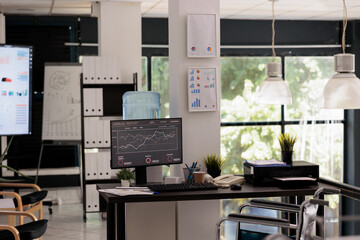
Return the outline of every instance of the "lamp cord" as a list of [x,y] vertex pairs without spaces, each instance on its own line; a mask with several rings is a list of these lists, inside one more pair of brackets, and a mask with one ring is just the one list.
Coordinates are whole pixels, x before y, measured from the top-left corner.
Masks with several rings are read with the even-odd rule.
[[346,5],[345,0],[343,0],[343,25],[342,42],[342,48],[344,55],[345,53],[345,36],[347,25],[347,9]]
[[275,18],[274,7],[275,1],[272,1],[272,18],[273,16],[272,21],[272,51],[273,61],[275,61],[276,56],[274,44],[275,40]]

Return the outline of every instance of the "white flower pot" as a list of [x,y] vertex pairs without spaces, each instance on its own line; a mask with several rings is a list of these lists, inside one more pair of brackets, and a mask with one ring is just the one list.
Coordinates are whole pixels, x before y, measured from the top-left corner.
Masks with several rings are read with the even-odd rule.
[[121,180],[121,186],[124,187],[129,187],[130,185],[130,181],[126,180]]

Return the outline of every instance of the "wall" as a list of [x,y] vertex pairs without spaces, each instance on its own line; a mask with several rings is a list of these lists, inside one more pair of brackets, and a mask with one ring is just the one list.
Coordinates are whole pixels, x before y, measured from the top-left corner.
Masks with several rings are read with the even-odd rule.
[[[169,0],[169,46],[170,94],[170,117],[182,117],[183,121],[183,146],[184,162],[190,164],[194,161],[201,163],[201,158],[210,153],[220,153],[220,112],[219,108],[216,112],[188,112],[187,87],[187,73],[189,67],[217,67],[217,85],[218,107],[220,102],[220,54],[214,58],[187,58],[187,13],[213,13],[217,14],[217,30],[220,30],[219,9],[219,0]],[[178,240],[198,239],[196,240],[215,239],[215,229],[216,223],[219,219],[220,203],[217,199],[212,201],[190,201],[178,202],[177,215],[178,226],[177,233]],[[180,166],[172,166],[171,171],[173,175],[181,176]],[[220,31],[217,31],[216,37],[217,47],[217,52],[220,53]]]
[[132,83],[133,77],[132,79],[133,73],[137,72],[139,77],[141,76],[141,14],[140,3],[116,2],[101,2],[99,10],[98,26],[99,56],[123,56],[120,61],[121,75],[122,82]]

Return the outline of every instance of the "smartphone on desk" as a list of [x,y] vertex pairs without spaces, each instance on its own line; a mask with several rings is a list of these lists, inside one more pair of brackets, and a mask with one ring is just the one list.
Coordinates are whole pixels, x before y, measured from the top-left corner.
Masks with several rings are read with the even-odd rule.
[[226,174],[228,175],[222,175],[217,177],[213,179],[214,184],[215,184],[221,187],[228,187],[233,184],[239,183],[243,183],[244,181],[244,177],[242,176],[237,176],[230,174]]

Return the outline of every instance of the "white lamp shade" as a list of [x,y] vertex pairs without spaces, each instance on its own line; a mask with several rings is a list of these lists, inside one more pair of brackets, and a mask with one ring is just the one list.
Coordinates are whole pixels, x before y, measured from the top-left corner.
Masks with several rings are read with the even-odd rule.
[[330,79],[326,85],[323,93],[324,97],[324,108],[329,109],[360,109],[360,81],[355,74],[351,73],[337,73]]
[[281,63],[271,62],[267,64],[267,77],[261,84],[257,92],[257,100],[256,98],[257,103],[266,104],[292,104],[292,99],[290,90],[287,84],[281,77],[282,73],[281,72]]
[[258,90],[257,95],[257,103],[266,104],[290,104],[292,103],[292,99],[290,90],[286,82],[280,77],[267,77],[261,84]]
[[324,99],[324,103],[323,107],[327,109],[360,109],[360,81],[354,73],[355,67],[355,58],[354,54],[338,54],[334,56],[335,62],[335,70],[337,73],[329,80],[324,89],[323,93]]

